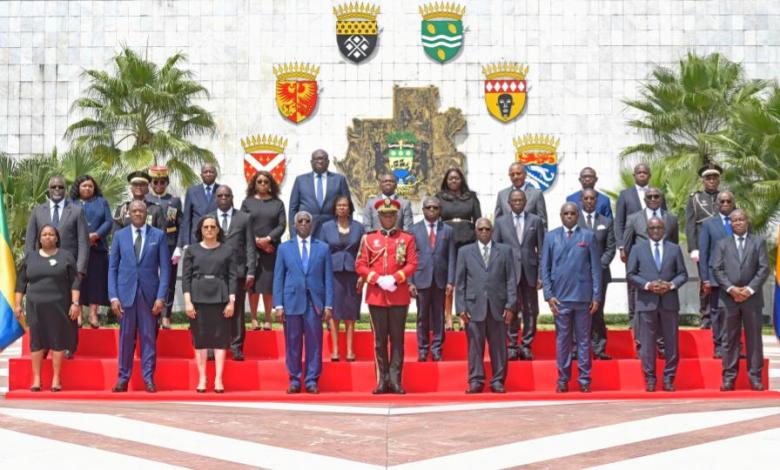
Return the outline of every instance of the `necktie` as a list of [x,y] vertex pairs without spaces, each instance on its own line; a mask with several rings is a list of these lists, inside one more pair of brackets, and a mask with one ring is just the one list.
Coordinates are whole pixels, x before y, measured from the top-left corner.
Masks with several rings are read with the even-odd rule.
[[657,270],[660,272],[661,268],[661,261],[660,244],[659,242],[655,242],[655,244],[654,257]]
[[486,268],[488,266],[489,258],[489,249],[487,245],[486,244],[483,248],[483,260]]
[[724,217],[724,225],[726,232],[729,236],[733,236],[733,230],[731,224],[730,218],[731,217],[728,216]]
[[587,224],[588,228],[592,230],[593,228],[593,218],[592,214],[588,214],[587,217]]
[[516,233],[519,244],[522,244],[523,240],[523,232],[524,230],[523,217],[519,215],[515,215],[515,225]]
[[434,248],[436,243],[436,236],[434,223],[430,223],[429,242],[431,248]]
[[134,247],[135,255],[138,261],[140,261],[142,245],[142,242],[141,229],[136,229],[136,238],[134,242]]
[[658,218],[658,215],[657,210],[653,210],[652,217],[654,218]]
[[205,190],[207,202],[210,202],[212,198],[212,187],[210,186],[206,186],[206,192]]
[[742,261],[744,256],[744,238],[745,237],[741,236],[738,239],[738,253],[740,261]]
[[306,272],[308,269],[309,256],[307,248],[307,244],[306,240],[302,240],[302,251],[301,258],[304,272]]
[[322,207],[324,200],[324,192],[323,185],[322,174],[318,174],[317,176],[316,189],[316,196],[317,202],[320,207]]
[[228,230],[228,215],[227,213],[223,213],[222,216],[222,229],[225,234],[227,234]]
[[567,235],[566,233],[567,239],[570,239],[573,235],[573,230],[567,230]]
[[52,225],[57,229],[59,224],[60,218],[59,203],[55,203],[52,218]]

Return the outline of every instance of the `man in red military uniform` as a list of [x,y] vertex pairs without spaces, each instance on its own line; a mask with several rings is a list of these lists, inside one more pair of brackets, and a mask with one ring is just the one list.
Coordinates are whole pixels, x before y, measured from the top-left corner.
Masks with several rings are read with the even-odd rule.
[[[401,384],[402,368],[403,364],[405,323],[411,298],[407,280],[416,271],[417,261],[414,238],[411,234],[395,229],[397,214],[400,208],[398,201],[389,199],[381,199],[374,204],[379,216],[381,229],[364,234],[355,268],[357,273],[368,284],[366,296],[374,337],[375,360],[377,373],[377,387],[373,390],[374,394],[392,393],[405,394]],[[388,336],[390,341],[391,356],[388,364],[387,350]]]

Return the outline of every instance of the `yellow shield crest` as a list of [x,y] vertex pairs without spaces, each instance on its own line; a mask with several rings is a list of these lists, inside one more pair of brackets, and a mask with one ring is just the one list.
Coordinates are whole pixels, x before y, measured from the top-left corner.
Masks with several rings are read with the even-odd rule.
[[486,78],[484,82],[484,97],[487,108],[490,114],[502,122],[509,122],[518,117],[525,108],[527,88],[526,75],[529,68],[516,63],[503,63],[491,64],[483,67],[483,72]]

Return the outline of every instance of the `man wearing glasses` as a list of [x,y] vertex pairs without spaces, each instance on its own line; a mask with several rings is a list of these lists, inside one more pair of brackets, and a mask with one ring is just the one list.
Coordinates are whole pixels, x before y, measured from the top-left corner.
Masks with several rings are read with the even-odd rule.
[[[429,348],[433,361],[441,361],[444,338],[444,309],[445,295],[451,295],[455,276],[456,251],[451,227],[440,220],[440,200],[434,197],[426,197],[423,201],[423,211],[424,219],[412,226],[410,232],[414,236],[418,260],[417,269],[409,282],[410,295],[416,297],[417,307],[417,323],[418,361],[423,362],[427,360]],[[429,342],[429,332],[433,332],[433,338]]]
[[[152,191],[146,195],[146,200],[159,206],[164,217],[164,226],[169,252],[173,253],[176,247],[182,215],[182,203],[181,199],[166,192],[170,182],[168,168],[164,166],[151,166],[149,170]],[[177,272],[176,264],[172,258],[165,308],[161,314],[162,328],[169,329],[171,313],[174,297]]]

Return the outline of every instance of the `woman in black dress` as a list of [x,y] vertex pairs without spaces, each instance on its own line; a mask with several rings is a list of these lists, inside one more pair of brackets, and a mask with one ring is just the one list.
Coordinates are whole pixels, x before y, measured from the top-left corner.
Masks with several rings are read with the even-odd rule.
[[[480,203],[476,193],[470,190],[463,173],[459,168],[454,167],[447,170],[441,184],[440,191],[435,195],[440,201],[442,221],[453,228],[453,238],[457,250],[466,244],[473,243],[476,239],[474,228],[475,221],[482,216]],[[445,301],[445,329],[449,331],[453,330],[452,317],[452,303],[453,295],[448,295]],[[461,331],[464,326],[460,319]]]
[[199,380],[196,392],[203,393],[206,389],[207,349],[214,349],[216,375],[214,382],[214,392],[221,393],[225,390],[222,380],[226,351],[231,342],[231,318],[234,313],[235,294],[237,286],[237,275],[235,265],[232,261],[232,250],[224,243],[224,234],[215,216],[209,215],[202,218],[198,224],[196,235],[197,243],[190,245],[185,251],[183,259],[182,282],[186,314],[190,319],[190,324],[199,375]]
[[340,196],[335,200],[334,213],[336,219],[323,223],[319,237],[323,241],[329,245],[334,275],[333,315],[329,322],[332,345],[332,352],[331,361],[335,362],[339,360],[339,349],[338,342],[339,322],[344,321],[346,332],[346,361],[355,361],[355,355],[353,349],[353,337],[355,322],[359,319],[363,287],[363,281],[355,271],[355,262],[364,232],[364,226],[351,218],[355,208],[350,199],[344,196]]
[[75,259],[68,251],[59,249],[60,239],[58,231],[50,224],[42,227],[38,235],[38,250],[28,253],[25,257],[17,275],[15,302],[15,315],[18,319],[22,314],[22,300],[26,293],[26,318],[30,333],[30,346],[33,374],[33,383],[30,391],[37,392],[41,390],[41,364],[46,350],[53,351],[52,357],[53,373],[51,389],[55,393],[61,390],[60,374],[64,351],[75,349],[78,326],[76,320],[80,313],[79,299],[80,295],[79,288],[80,280],[77,272]]
[[276,259],[276,249],[286,228],[285,204],[279,198],[279,185],[268,171],[258,171],[252,177],[247,187],[246,198],[242,203],[241,210],[250,214],[252,221],[257,251],[257,264],[254,287],[249,291],[249,300],[252,330],[260,330],[257,311],[260,295],[263,294],[264,318],[263,330],[271,330],[272,312],[273,272]]
[[[88,322],[92,328],[98,328],[98,306],[109,306],[108,292],[108,249],[105,241],[111,230],[113,221],[108,203],[102,194],[97,182],[89,175],[82,175],[75,180],[70,191],[70,198],[81,206],[88,224],[90,249],[87,273],[81,284],[81,304],[89,307],[89,313]],[[81,326],[81,314],[77,320]]]

